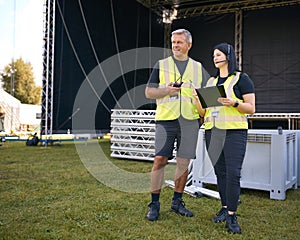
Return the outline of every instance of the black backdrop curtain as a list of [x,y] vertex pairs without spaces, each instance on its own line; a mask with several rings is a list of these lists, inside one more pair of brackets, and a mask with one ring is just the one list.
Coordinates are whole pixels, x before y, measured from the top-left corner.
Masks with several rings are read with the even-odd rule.
[[[300,6],[290,6],[288,7],[276,7],[268,9],[251,11],[243,13],[242,55],[242,70],[250,76],[254,82],[256,91],[256,113],[300,113],[300,44]],[[215,74],[215,70],[212,63],[212,49],[215,44],[222,42],[227,42],[234,45],[234,23],[235,19],[234,14],[223,14],[225,15],[205,16],[178,20],[172,25],[173,29],[180,27],[186,27],[192,32],[194,42],[191,52],[192,57],[202,62],[210,74]]]
[[[72,126],[70,117],[73,113],[74,100],[78,90],[85,77],[97,64],[94,52],[88,37],[83,19],[82,10],[85,18],[97,57],[100,62],[120,52],[140,47],[163,47],[164,28],[158,16],[152,13],[145,7],[133,0],[103,0],[99,1],[87,0],[83,1],[63,0],[58,1],[62,14],[56,9],[55,44],[54,89],[53,106],[54,132],[64,132]],[[257,113],[289,113],[300,112],[300,79],[300,6],[290,6],[243,12],[243,32],[242,39],[243,63],[242,70],[248,74],[254,82],[256,91],[256,105]],[[190,53],[191,57],[202,62],[209,73],[213,75],[216,71],[212,63],[212,47],[221,42],[227,42],[234,45],[234,25],[235,17],[233,13],[220,15],[205,16],[175,20],[172,24],[172,29],[183,28],[190,30],[193,36],[193,46]],[[129,73],[124,76],[129,89],[137,85],[146,83],[148,79],[150,70],[133,73]],[[100,103],[96,115],[96,129],[110,129],[110,112]],[[122,79],[118,79],[110,86],[116,98],[124,94],[125,89],[123,85]],[[107,108],[114,108],[115,102],[108,90],[103,96],[103,100]],[[81,8],[77,2],[81,2]],[[67,26],[68,36],[65,26]]]
[[[55,45],[55,50],[53,112],[53,133],[65,132],[72,127],[73,105],[77,92],[89,73],[101,62],[121,52],[132,49],[146,47],[150,46],[155,47],[163,47],[163,25],[158,19],[157,15],[150,12],[150,10],[133,0],[103,0],[99,1],[89,0],[73,1],[75,0],[58,0],[56,6]],[[95,117],[95,130],[108,130],[110,127],[110,114],[109,110],[115,107],[116,103],[115,99],[119,99],[127,90],[147,82],[149,75],[149,69],[147,70],[140,70],[135,73],[128,73],[116,80],[109,86],[113,92],[114,98],[110,91],[106,91],[100,98],[103,103],[99,102]],[[117,63],[111,67],[120,69],[122,66]],[[103,80],[103,88],[109,88]],[[82,131],[90,131],[82,126]],[[87,100],[92,96],[86,96]],[[86,111],[82,107],[80,111]]]

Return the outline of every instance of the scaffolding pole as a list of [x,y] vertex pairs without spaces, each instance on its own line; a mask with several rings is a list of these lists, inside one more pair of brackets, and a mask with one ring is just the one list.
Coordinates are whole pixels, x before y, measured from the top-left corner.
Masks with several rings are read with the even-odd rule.
[[44,135],[52,134],[53,120],[53,90],[54,56],[54,44],[55,22],[55,0],[44,0],[44,32],[43,63],[43,67],[42,90],[42,104],[41,127],[41,133],[40,131],[41,136]]

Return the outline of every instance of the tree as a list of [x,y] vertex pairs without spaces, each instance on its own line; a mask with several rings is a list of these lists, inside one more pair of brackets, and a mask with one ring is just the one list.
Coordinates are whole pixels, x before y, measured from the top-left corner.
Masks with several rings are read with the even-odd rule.
[[[21,57],[14,62],[5,66],[4,71],[1,75],[1,81],[3,85],[4,90],[12,95],[21,101],[21,103],[30,104],[41,104],[41,88],[35,84],[32,65],[28,62],[24,62]],[[12,91],[12,81],[14,88]],[[14,75],[11,74],[14,73]]]

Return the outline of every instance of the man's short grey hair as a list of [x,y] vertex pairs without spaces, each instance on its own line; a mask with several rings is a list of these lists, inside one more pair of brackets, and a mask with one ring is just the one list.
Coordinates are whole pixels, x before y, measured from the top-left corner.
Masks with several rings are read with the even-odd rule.
[[187,39],[188,43],[192,43],[192,36],[190,32],[188,30],[184,29],[178,29],[174,31],[170,34],[173,36],[173,34],[185,34],[185,35]]

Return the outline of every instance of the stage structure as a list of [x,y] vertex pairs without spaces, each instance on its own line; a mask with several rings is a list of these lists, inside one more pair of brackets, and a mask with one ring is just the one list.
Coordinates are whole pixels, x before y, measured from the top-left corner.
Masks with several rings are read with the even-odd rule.
[[[181,27],[187,28],[192,32],[194,41],[191,51],[191,57],[202,62],[212,76],[215,71],[211,57],[211,50],[215,44],[226,41],[234,45],[238,58],[238,63],[241,69],[249,74],[255,83],[258,113],[300,113],[299,107],[300,97],[298,93],[300,89],[298,78],[300,74],[300,14],[300,0],[273,1],[261,0],[226,1],[160,0],[109,0],[95,1],[45,0],[43,93],[42,102],[42,123],[41,130],[42,134],[63,133],[72,128],[72,118],[83,109],[73,110],[74,99],[82,83],[91,70],[110,57],[127,50],[143,47],[170,47],[170,34],[172,30]],[[139,70],[125,74],[109,84],[103,82],[103,87],[107,88],[99,100],[99,106],[95,115],[96,123],[95,130],[109,130],[110,126],[111,109],[125,107],[117,105],[117,101],[128,91],[146,83],[153,65],[149,65],[149,69]],[[145,109],[154,109],[155,105],[149,102],[149,106],[144,106]],[[124,63],[117,62],[115,66],[122,70]],[[141,60],[143,56],[138,56],[137,61]]]
[[53,120],[53,80],[54,68],[53,70],[54,64],[54,47],[55,25],[55,0],[44,0],[44,42],[43,65],[42,91],[42,103],[41,126],[41,134],[52,134]]
[[[288,6],[300,4],[300,0],[292,0],[288,1],[284,0],[275,1],[267,0],[254,0],[232,1],[225,1],[219,0],[213,1],[203,0],[205,1],[193,0],[181,0],[177,1],[169,0],[136,0],[145,6],[149,8],[160,16],[162,16],[166,26],[170,26],[173,21],[177,20],[197,17],[202,16],[225,14],[231,13],[235,14],[235,33],[234,44],[237,55],[237,63],[240,69],[242,69],[242,52],[243,12],[253,10],[259,10],[269,8]],[[170,27],[166,27],[167,31],[165,32],[165,36],[169,36],[170,30],[169,32]],[[165,46],[169,48],[169,44],[167,44],[168,38],[165,41]]]
[[143,110],[121,109],[113,109],[111,119],[111,153],[111,157],[126,159],[131,159],[153,161],[154,155],[155,125],[154,117],[155,115],[155,110]]

